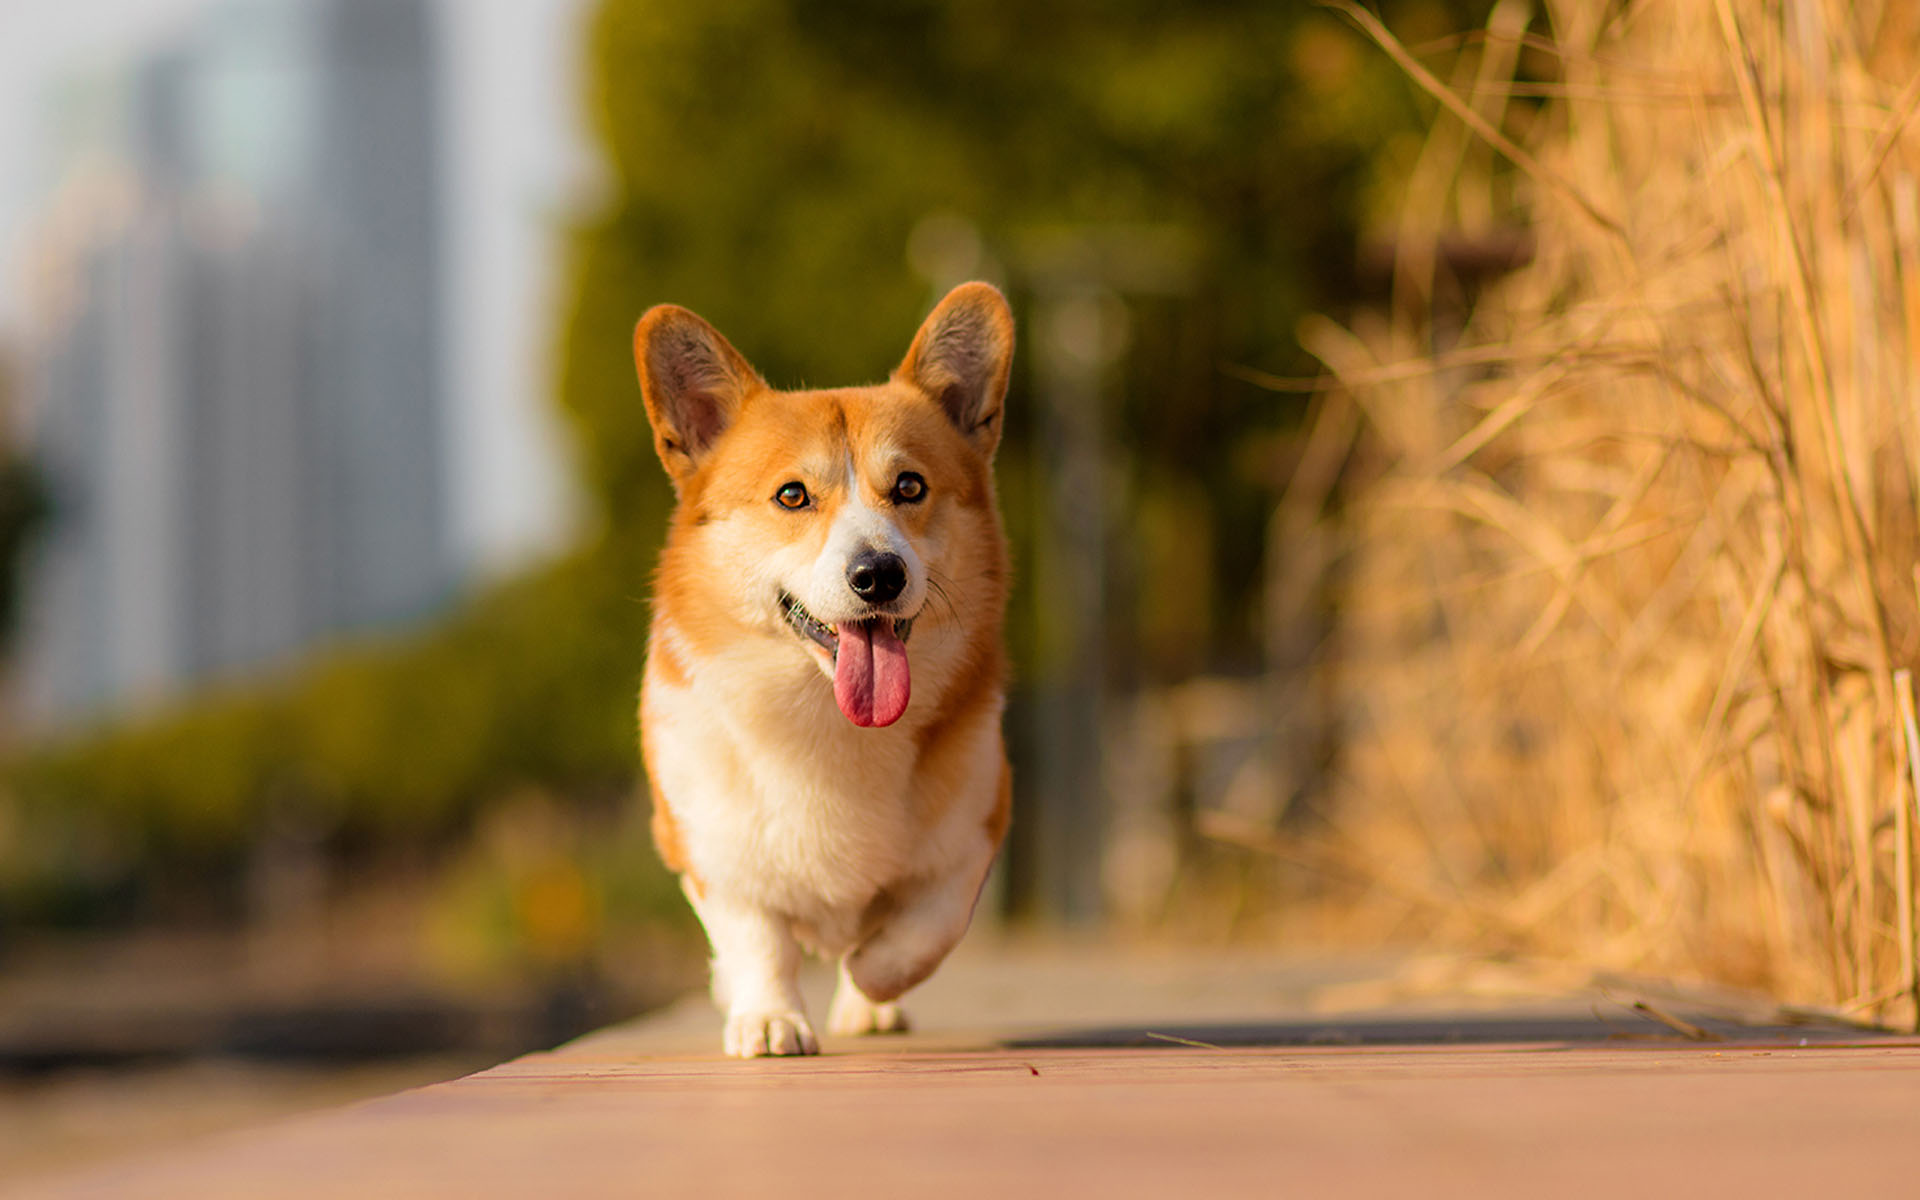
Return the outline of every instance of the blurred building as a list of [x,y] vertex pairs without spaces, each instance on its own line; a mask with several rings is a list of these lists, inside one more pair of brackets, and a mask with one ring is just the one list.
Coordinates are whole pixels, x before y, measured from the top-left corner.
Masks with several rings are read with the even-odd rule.
[[455,578],[444,461],[435,37],[428,0],[235,0],[112,85],[119,210],[61,248],[68,296],[29,365],[30,436],[51,485],[53,516],[28,579],[18,688],[25,714],[55,724],[266,666],[332,634],[404,624],[444,604]]

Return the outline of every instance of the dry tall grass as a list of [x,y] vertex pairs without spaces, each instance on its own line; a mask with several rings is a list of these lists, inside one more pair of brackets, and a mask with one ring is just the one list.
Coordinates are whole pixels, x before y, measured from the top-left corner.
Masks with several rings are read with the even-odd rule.
[[[1551,0],[1542,16],[1504,0],[1453,82],[1421,79],[1444,104],[1400,221],[1393,315],[1348,330],[1317,324],[1305,336],[1342,386],[1322,397],[1309,464],[1339,453],[1357,426],[1372,473],[1342,517],[1348,554],[1338,653],[1348,748],[1331,808],[1337,852],[1379,881],[1382,903],[1419,912],[1437,933],[1629,969],[1717,978],[1888,1022],[1914,1021],[1912,821],[1920,766],[1908,669],[1920,651],[1920,4],[1826,0]],[[1436,326],[1436,231],[1493,227],[1503,207],[1522,209],[1537,246],[1531,262],[1479,298],[1460,330]],[[1275,538],[1298,534],[1318,492],[1283,502]],[[1555,83],[1515,86],[1521,55],[1550,55]],[[1419,63],[1356,7],[1349,16],[1420,79]]]

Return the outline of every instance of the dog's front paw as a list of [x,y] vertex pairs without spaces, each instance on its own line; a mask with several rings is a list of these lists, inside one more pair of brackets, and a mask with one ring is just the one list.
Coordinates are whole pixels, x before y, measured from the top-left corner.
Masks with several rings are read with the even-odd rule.
[[880,1033],[905,1033],[910,1027],[906,1016],[897,1003],[890,1002],[875,1004],[850,986],[843,985],[835,994],[828,1020],[829,1031],[835,1035],[856,1036]]
[[805,1016],[798,1011],[750,1012],[730,1013],[725,1025],[724,1046],[727,1054],[734,1057],[813,1055],[819,1052],[818,1041]]

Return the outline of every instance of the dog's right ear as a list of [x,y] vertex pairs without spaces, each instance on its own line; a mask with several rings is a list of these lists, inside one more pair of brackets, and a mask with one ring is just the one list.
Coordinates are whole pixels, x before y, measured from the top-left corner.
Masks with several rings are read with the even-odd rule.
[[1008,384],[1015,325],[1004,296],[993,285],[976,281],[955,286],[936,306],[920,328],[894,377],[917,386],[939,405],[951,421],[983,457],[990,460],[1000,439],[1002,406]]
[[715,328],[690,310],[673,305],[659,305],[649,309],[635,328],[634,352],[644,403],[654,434],[656,451],[677,489],[694,470],[735,417],[748,396],[768,385]]

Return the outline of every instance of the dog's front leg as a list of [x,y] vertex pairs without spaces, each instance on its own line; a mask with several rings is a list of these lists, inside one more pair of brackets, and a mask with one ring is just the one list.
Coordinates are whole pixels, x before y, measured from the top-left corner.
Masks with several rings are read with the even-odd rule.
[[697,897],[689,886],[689,897],[706,931],[713,954],[714,995],[727,1011],[724,1038],[725,1053],[738,1057],[818,1054],[818,1041],[806,1017],[796,978],[801,952],[786,917],[712,893]]
[[845,957],[844,976],[870,1001],[879,1006],[890,1002],[928,977],[965,933],[994,855],[995,846],[982,835],[977,852],[956,869],[925,883],[902,899],[900,906],[875,933]]

